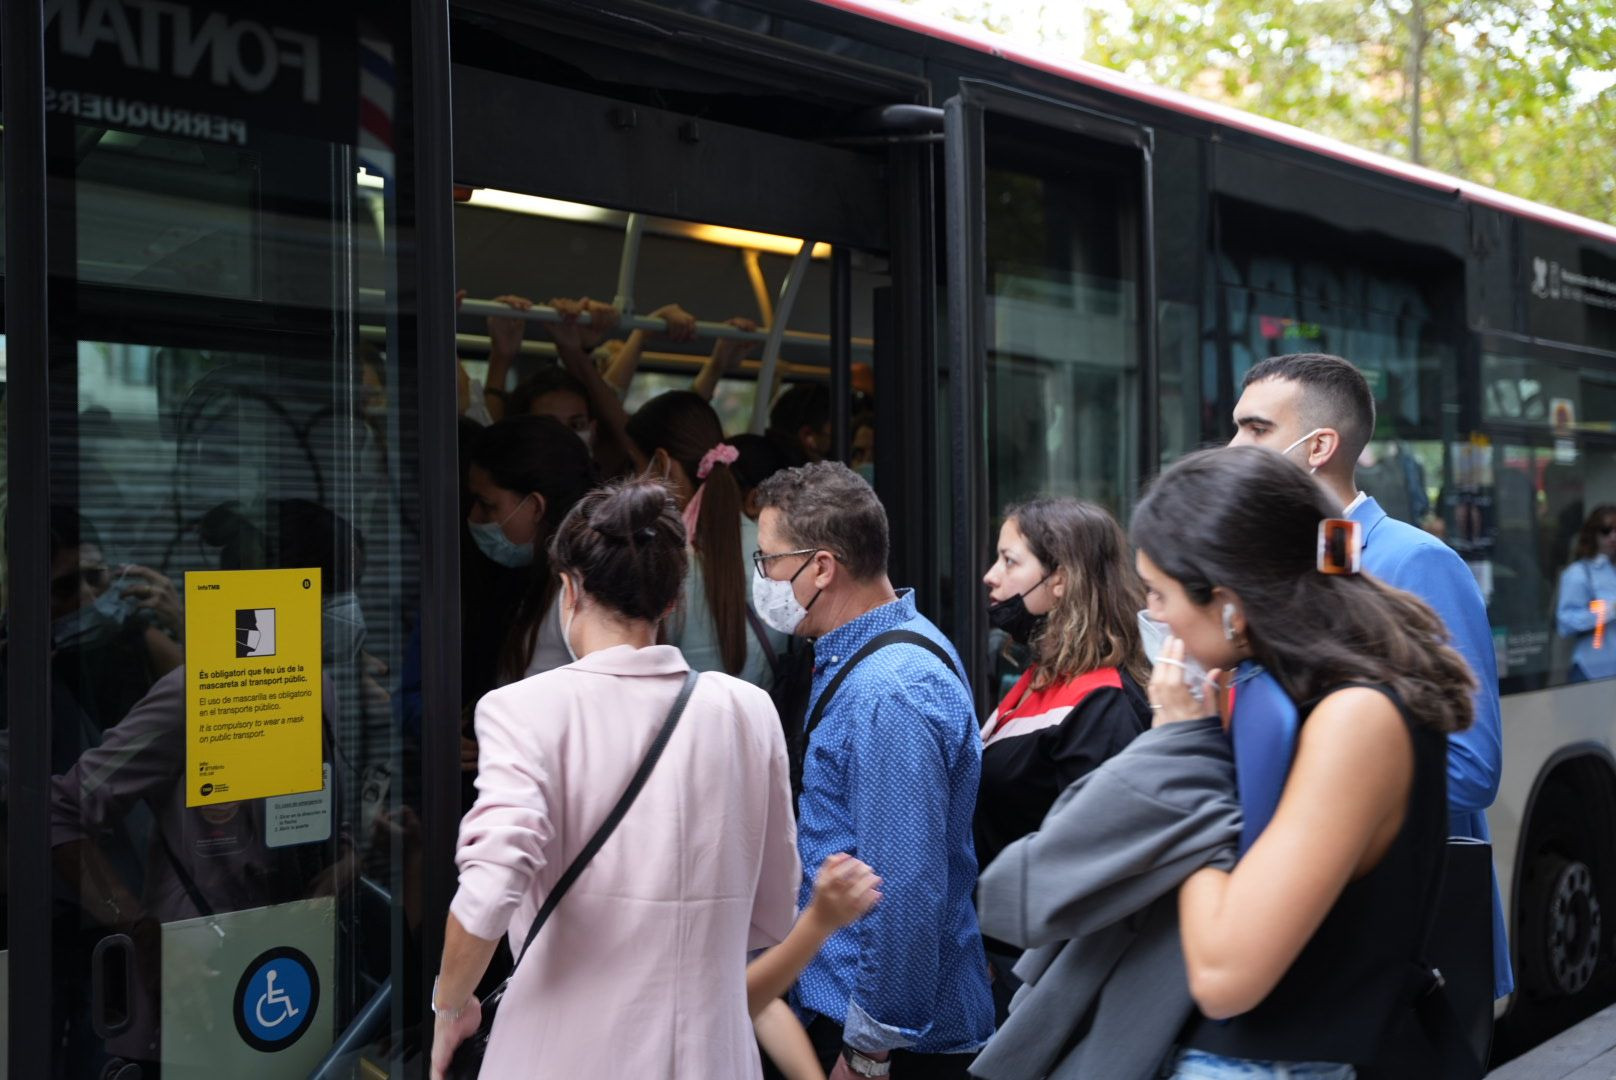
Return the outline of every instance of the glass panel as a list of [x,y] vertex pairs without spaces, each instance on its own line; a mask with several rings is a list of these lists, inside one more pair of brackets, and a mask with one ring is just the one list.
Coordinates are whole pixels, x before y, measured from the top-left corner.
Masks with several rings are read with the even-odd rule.
[[[79,25],[101,8],[61,4],[49,39],[55,146],[51,196],[75,228],[52,233],[78,271],[75,313],[82,340],[51,366],[52,702],[52,818],[55,1077],[387,1075],[405,1052],[401,982],[419,930],[418,702],[419,567],[413,421],[397,388],[413,386],[413,367],[398,335],[397,254],[412,243],[397,232],[390,130],[404,35],[379,8],[358,32],[359,11],[280,6],[249,17],[180,4],[142,7],[134,24]],[[190,65],[168,55],[189,34]],[[146,45],[119,51],[122,28]],[[211,115],[183,112],[180,103],[202,100]]]
[[[1062,156],[1046,156],[1049,131],[990,116],[986,182],[987,382],[986,406],[988,503],[995,520],[1007,505],[1036,496],[1074,496],[1104,504],[1123,521],[1138,486],[1139,334],[1137,259],[1140,241],[1138,153],[1096,144],[1062,147]],[[994,640],[997,669],[989,697],[996,699],[1018,673],[1019,661]],[[997,543],[997,519],[989,543]]]
[[1513,692],[1615,675],[1616,641],[1606,641],[1603,620],[1616,614],[1616,577],[1608,563],[1616,535],[1606,536],[1601,527],[1616,525],[1616,448],[1593,433],[1609,426],[1583,410],[1600,403],[1597,390],[1609,373],[1538,359],[1489,354],[1483,356],[1485,408],[1490,416],[1544,429],[1543,435],[1516,434],[1491,447],[1492,516],[1484,523],[1495,535],[1490,613],[1497,643],[1503,690]]
[[1200,432],[1220,429],[1210,414],[1217,395],[1202,392],[1202,346],[1199,334],[1201,313],[1195,305],[1177,302],[1163,301],[1158,303],[1158,335],[1160,359],[1156,406],[1160,428],[1159,465],[1164,467],[1197,447]]
[[1110,170],[1085,153],[1081,172],[1026,158],[1005,130],[999,139],[990,139],[987,179],[988,395],[989,506],[997,513],[1005,504],[1038,494],[1075,495],[1123,512],[1136,487],[1138,391],[1138,357],[1136,172],[1121,164]]
[[1486,352],[1482,357],[1483,414],[1486,419],[1522,423],[1548,430],[1562,437],[1573,432],[1616,432],[1616,373],[1607,368],[1578,367],[1573,364],[1557,364]]

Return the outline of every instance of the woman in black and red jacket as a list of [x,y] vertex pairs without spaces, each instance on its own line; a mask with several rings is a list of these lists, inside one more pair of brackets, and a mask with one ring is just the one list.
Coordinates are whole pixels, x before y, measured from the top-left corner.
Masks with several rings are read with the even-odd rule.
[[[1101,506],[1071,498],[1040,498],[1008,508],[1000,533],[997,559],[983,579],[990,590],[992,624],[1029,649],[1031,663],[982,728],[983,758],[974,827],[979,866],[986,867],[1006,845],[1037,829],[1061,790],[1118,752],[1152,724],[1144,689],[1150,668],[1142,646],[1137,619],[1145,599],[1126,537],[1114,518]],[[995,990],[1003,989],[1016,950],[990,940],[986,943],[995,971]]]

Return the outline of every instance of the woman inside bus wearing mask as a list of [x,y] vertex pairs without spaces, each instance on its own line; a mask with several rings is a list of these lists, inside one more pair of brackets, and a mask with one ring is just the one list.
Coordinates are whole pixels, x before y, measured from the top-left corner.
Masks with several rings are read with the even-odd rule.
[[1567,682],[1573,683],[1616,676],[1616,640],[1608,639],[1611,629],[1608,625],[1616,613],[1616,505],[1599,505],[1590,513],[1579,532],[1572,555],[1573,561],[1562,574],[1559,586],[1556,623],[1560,636],[1576,640]]
[[596,481],[588,450],[574,432],[550,416],[515,416],[489,426],[475,437],[470,447],[467,480],[471,499],[465,526],[470,539],[463,608],[466,633],[464,671],[465,702],[469,706],[489,690],[568,663],[572,658],[561,632],[557,595],[558,582],[545,552],[548,541],[563,518]]
[[1307,1076],[1313,1080],[1348,1080],[1373,1061],[1408,1001],[1443,864],[1448,821],[1445,788],[1446,735],[1471,723],[1473,678],[1434,613],[1416,598],[1357,573],[1322,572],[1320,550],[1321,522],[1339,513],[1306,474],[1265,449],[1238,447],[1196,453],[1163,473],[1136,510],[1131,531],[1152,614],[1172,632],[1148,688],[1157,724],[1203,719],[1214,704],[1226,717],[1227,693],[1209,695],[1205,706],[1192,695],[1183,660],[1198,660],[1221,685],[1237,664],[1260,664],[1278,680],[1303,715],[1296,750],[1275,816],[1232,871],[1206,867],[1189,875],[1178,892],[1180,931],[1189,989],[1202,1015],[1186,1028],[1173,1062],[1179,1078]]
[[627,433],[648,461],[651,474],[666,478],[677,494],[693,552],[682,603],[667,623],[667,641],[678,646],[697,671],[721,670],[763,687],[770,684],[769,661],[762,643],[766,630],[748,614],[749,569],[742,547],[743,499],[734,467],[740,454],[725,441],[720,420],[710,404],[691,391],[669,391],[649,400],[628,422]]
[[[1119,751],[1151,725],[1144,688],[1150,669],[1141,645],[1137,614],[1144,602],[1143,588],[1131,564],[1125,534],[1105,509],[1073,498],[1041,498],[1008,508],[999,535],[998,558],[982,580],[989,589],[991,623],[1031,653],[1031,663],[981,729],[984,745],[974,829],[979,864],[986,867],[1008,843],[1036,830],[1060,792]],[[997,991],[1009,988],[1004,977],[1018,952],[1010,946],[987,942]]]

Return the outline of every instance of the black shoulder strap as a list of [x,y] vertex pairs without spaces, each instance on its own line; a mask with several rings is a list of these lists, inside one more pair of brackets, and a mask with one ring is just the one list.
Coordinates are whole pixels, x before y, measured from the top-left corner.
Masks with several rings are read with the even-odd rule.
[[889,645],[898,644],[910,644],[926,649],[941,660],[945,666],[959,678],[960,674],[952,658],[944,648],[932,639],[911,630],[896,629],[874,636],[857,651],[831,680],[817,701],[804,728],[801,738],[804,750],[813,731],[819,724],[830,702],[843,682],[858,664],[873,653]]
[[771,674],[778,678],[780,673],[780,661],[764,626],[750,604],[746,604],[744,609],[751,629],[756,639],[761,646],[768,664]]
[[682,688],[659,731],[625,791],[601,825],[568,867],[546,898],[534,919],[521,951],[516,960],[517,965],[532,945],[539,931],[561,901],[619,824],[640,793],[663,752],[691,696],[699,675],[694,669],[687,674]]

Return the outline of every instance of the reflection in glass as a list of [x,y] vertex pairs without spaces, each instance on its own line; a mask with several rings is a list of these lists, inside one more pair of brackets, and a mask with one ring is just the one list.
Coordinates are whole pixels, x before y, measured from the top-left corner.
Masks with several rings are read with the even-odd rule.
[[[393,175],[359,173],[357,111],[346,143],[254,120],[236,146],[80,125],[73,132],[79,153],[54,156],[53,191],[72,195],[83,341],[51,370],[51,566],[52,643],[51,928],[55,975],[51,1043],[61,1049],[48,1074],[66,1078],[307,1077],[348,1037],[331,1075],[389,1074],[415,1050],[401,1024],[420,931],[419,710],[405,724],[404,686],[419,690],[419,560],[411,416],[400,416],[398,387],[415,385],[397,336]],[[198,675],[188,661],[186,575],[204,570],[319,569],[320,611],[315,692],[319,760],[301,762],[320,788],[193,807],[186,775],[204,753],[186,690]],[[344,59],[357,86],[351,13],[320,42],[329,65]],[[246,646],[265,639],[270,623],[237,621]],[[369,63],[367,87],[392,75]],[[269,662],[250,647],[242,661]]]

